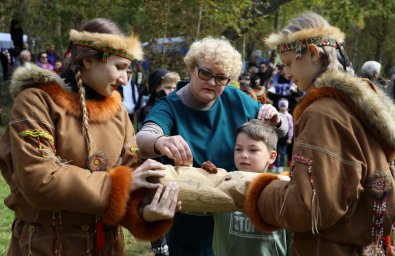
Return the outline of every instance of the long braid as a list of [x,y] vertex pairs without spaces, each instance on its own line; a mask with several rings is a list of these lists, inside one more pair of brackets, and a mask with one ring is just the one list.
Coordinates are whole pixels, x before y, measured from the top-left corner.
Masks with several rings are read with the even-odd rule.
[[92,153],[92,149],[91,138],[89,131],[89,118],[85,100],[85,90],[82,83],[81,74],[79,70],[77,70],[75,77],[77,83],[78,89],[79,100],[82,112],[82,132],[84,137],[86,141],[88,151],[88,155],[89,157]]

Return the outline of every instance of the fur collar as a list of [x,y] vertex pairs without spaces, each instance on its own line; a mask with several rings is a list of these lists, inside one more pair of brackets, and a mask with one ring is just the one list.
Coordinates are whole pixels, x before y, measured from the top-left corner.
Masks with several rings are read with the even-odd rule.
[[381,90],[377,89],[367,80],[352,76],[346,73],[340,72],[324,72],[316,81],[312,89],[299,104],[294,113],[295,122],[299,118],[305,109],[318,98],[327,97],[332,97],[341,100],[355,112],[360,112],[359,118],[371,128],[376,135],[390,147],[391,151],[395,151],[395,106],[390,98]]
[[[23,67],[19,67],[14,73],[11,81],[10,94],[15,98],[22,90],[29,88],[40,88],[48,94],[56,104],[65,110],[67,114],[69,114],[77,118],[81,118],[81,108],[79,102],[78,95],[70,91],[62,79],[58,75],[51,71],[40,68],[33,64],[27,64]],[[102,100],[86,100],[86,104],[90,122],[102,122],[114,116],[122,107],[122,100],[120,95],[118,92],[114,92],[112,96],[106,97]]]

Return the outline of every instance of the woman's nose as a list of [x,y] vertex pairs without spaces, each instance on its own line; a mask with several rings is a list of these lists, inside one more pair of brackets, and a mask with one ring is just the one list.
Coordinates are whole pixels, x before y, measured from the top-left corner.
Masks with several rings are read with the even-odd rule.
[[216,77],[213,77],[207,81],[211,86],[215,86],[216,85],[215,78]]

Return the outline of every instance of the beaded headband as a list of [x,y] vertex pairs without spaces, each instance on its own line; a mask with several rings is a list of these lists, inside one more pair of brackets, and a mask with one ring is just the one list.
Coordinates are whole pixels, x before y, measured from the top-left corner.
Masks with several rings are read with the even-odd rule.
[[288,42],[281,44],[277,46],[277,50],[279,53],[294,50],[296,51],[296,58],[301,58],[302,54],[302,50],[307,48],[309,44],[313,44],[317,46],[331,46],[336,48],[339,46],[338,45],[335,39],[326,37],[324,38],[309,38],[292,42]]
[[265,43],[272,49],[276,49],[280,52],[284,52],[294,50],[296,51],[296,57],[300,58],[302,54],[302,50],[308,47],[309,44],[313,44],[317,46],[331,46],[337,48],[344,43],[345,36],[343,32],[339,28],[330,26],[325,27],[305,29],[292,33],[282,31],[276,34],[271,35],[265,39]]
[[131,60],[136,59],[141,61],[143,54],[141,44],[137,37],[132,34],[128,37],[117,35],[112,34],[91,32],[83,31],[80,32],[73,29],[70,32],[70,44],[69,48],[65,54],[69,54],[72,46],[75,45],[87,47],[104,52],[103,53],[103,62],[106,62],[110,54],[112,54]]

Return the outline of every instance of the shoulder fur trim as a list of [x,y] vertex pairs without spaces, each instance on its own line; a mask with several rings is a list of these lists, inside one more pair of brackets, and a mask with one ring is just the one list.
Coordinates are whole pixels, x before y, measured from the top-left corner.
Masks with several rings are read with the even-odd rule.
[[102,33],[96,33],[84,31],[80,32],[71,28],[69,35],[70,35],[70,41],[74,41],[72,42],[83,40],[91,41],[95,46],[100,47],[110,47],[118,50],[122,50],[132,55],[134,59],[142,60],[143,56],[142,46],[136,35],[132,34],[128,37],[118,35]]
[[283,32],[275,33],[272,34],[264,40],[267,46],[272,49],[276,49],[277,46],[281,44],[309,38],[322,37],[328,37],[336,40],[340,44],[344,43],[345,35],[339,28],[331,26],[326,27],[318,28],[305,29],[298,31],[294,33],[287,34]]
[[[121,109],[122,105],[122,100],[120,95],[118,92],[114,91],[112,95],[101,100],[86,100],[86,105],[90,122],[100,123],[112,117]],[[41,87],[54,101],[58,105],[62,108],[69,114],[77,118],[81,118],[81,109],[77,94],[66,91],[57,84],[49,84]]]
[[47,70],[39,67],[31,63],[28,63],[23,66],[17,68],[13,74],[11,82],[10,91],[11,96],[14,98],[23,90],[32,87],[37,87],[37,85],[45,84],[50,83],[54,83],[64,88],[67,88],[62,78],[60,78],[57,74],[52,71]]
[[347,96],[360,112],[364,113],[369,125],[379,137],[389,145],[392,150],[395,150],[395,106],[392,101],[382,90],[378,89],[376,91],[372,89],[372,85],[367,80],[352,76],[346,73],[340,72],[326,72],[316,80],[314,87],[318,89],[326,89],[326,91],[330,88],[336,89]]

